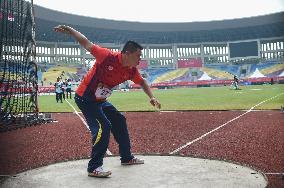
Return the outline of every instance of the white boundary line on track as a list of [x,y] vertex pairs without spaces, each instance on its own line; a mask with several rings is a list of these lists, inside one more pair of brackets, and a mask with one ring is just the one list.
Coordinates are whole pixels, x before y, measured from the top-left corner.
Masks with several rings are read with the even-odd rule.
[[279,96],[284,94],[284,93],[281,93],[275,96],[265,100],[255,105],[248,110],[246,111],[242,114],[232,119],[225,123],[210,131],[195,139],[189,142],[173,151],[168,154],[174,154],[185,148],[202,139],[212,133],[216,131],[230,123],[236,120],[250,112],[253,111],[254,108],[262,104]]
[[[89,127],[88,127],[87,123],[84,118],[81,117],[78,112],[71,103],[67,100],[65,100],[74,111],[74,112],[81,120],[89,131],[90,131]],[[113,155],[112,154],[109,150],[108,148],[106,152],[108,156],[109,155]]]

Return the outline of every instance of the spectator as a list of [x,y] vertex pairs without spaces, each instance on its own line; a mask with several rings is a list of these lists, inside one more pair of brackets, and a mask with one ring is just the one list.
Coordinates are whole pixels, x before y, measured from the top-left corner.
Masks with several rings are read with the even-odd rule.
[[63,94],[62,87],[63,84],[60,78],[57,78],[57,82],[53,85],[55,86],[56,98],[57,103],[58,103],[60,99],[61,103],[63,103],[62,98],[62,92]]
[[68,95],[71,100],[72,98],[71,94],[72,90],[72,84],[71,79],[68,79],[66,83],[66,97],[68,100]]
[[65,97],[66,83],[66,79],[63,83],[62,81],[62,87],[61,85],[62,89],[62,96],[65,101]]

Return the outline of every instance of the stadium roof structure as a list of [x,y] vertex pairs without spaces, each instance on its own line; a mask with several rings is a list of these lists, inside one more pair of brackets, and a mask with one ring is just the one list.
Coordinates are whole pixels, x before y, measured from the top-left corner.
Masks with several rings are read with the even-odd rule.
[[82,16],[56,11],[35,5],[35,19],[37,27],[37,40],[44,41],[48,41],[71,42],[73,39],[56,34],[52,30],[53,27],[59,24],[65,24],[70,25],[81,31],[83,33],[91,40],[100,43],[114,43],[121,44],[128,40],[135,40],[141,43],[163,44],[174,43],[190,43],[213,42],[222,42],[229,41],[246,40],[262,38],[267,38],[280,37],[284,36],[284,12],[281,12],[267,15],[235,19],[215,21],[197,22],[169,23],[151,23],[141,22],[119,21]]

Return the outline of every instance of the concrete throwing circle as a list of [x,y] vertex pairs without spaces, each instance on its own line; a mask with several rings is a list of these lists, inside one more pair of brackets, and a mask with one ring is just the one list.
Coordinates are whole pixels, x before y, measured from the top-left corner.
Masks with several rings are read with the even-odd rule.
[[86,168],[88,160],[81,160],[58,163],[24,172],[5,180],[1,185],[6,188],[20,188],[24,187],[35,188],[39,187],[54,188],[71,187],[76,188],[80,187],[84,188],[93,187],[152,187],[214,187],[218,188],[222,187],[255,188],[266,187],[267,182],[264,176],[257,171],[248,167],[242,166],[224,161],[185,157],[173,156],[136,156],[145,160],[145,164],[141,165],[121,166],[119,157],[106,157],[104,160],[104,169],[113,171],[110,178],[95,178],[87,176]]

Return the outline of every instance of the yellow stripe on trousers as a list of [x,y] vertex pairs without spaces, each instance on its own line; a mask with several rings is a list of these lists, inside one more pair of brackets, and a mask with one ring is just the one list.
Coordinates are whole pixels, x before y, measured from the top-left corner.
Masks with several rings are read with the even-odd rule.
[[96,144],[97,143],[100,141],[102,133],[102,128],[101,124],[99,124],[99,128],[96,139],[93,145],[94,147]]

